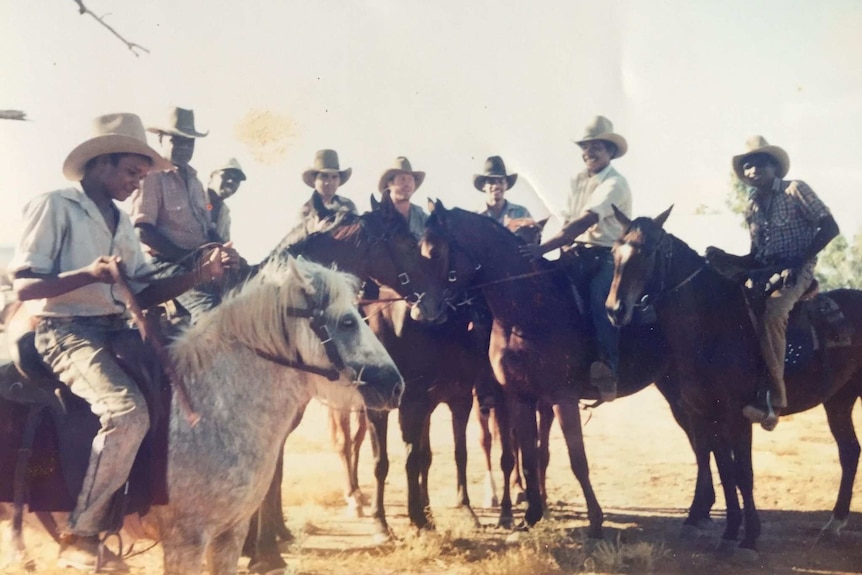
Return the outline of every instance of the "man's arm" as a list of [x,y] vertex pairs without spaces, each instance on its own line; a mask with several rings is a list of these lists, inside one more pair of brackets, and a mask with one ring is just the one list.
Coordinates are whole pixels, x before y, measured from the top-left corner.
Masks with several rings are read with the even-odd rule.
[[580,217],[565,224],[561,230],[550,239],[538,246],[521,246],[520,251],[524,256],[531,258],[537,258],[551,251],[571,244],[576,238],[598,222],[598,215],[590,211],[585,211]]
[[184,257],[190,252],[179,247],[172,242],[153,225],[146,223],[139,223],[134,225],[141,243],[149,247],[165,258],[174,262],[180,261]]
[[55,297],[97,282],[112,283],[111,266],[115,258],[101,256],[88,266],[75,270],[54,274],[41,274],[28,269],[20,270],[14,274],[13,286],[18,299],[22,301]]
[[818,222],[818,230],[808,248],[802,258],[804,263],[818,255],[839,233],[839,228],[832,215],[821,218]]

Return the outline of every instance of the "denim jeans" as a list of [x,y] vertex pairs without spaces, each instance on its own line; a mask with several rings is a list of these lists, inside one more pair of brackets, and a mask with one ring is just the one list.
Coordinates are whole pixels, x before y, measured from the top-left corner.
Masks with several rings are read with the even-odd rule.
[[121,316],[99,316],[95,317],[43,318],[36,327],[36,348],[51,369],[73,394],[85,400],[94,414],[99,417],[101,427],[94,438],[88,466],[77,502],[69,520],[69,528],[72,533],[83,536],[95,535],[103,530],[101,525],[113,495],[126,482],[141,442],[149,429],[149,416],[146,402],[136,383],[118,364],[109,344],[119,338],[140,337],[136,331],[129,329]]
[[[222,299],[221,295],[222,291],[219,285],[211,282],[201,284],[174,298],[189,313],[191,324],[196,323],[201,314],[212,309],[221,303]],[[182,275],[193,269],[191,265],[187,267],[153,255],[153,264],[157,271],[155,277],[161,278]]]
[[590,302],[590,311],[597,336],[601,360],[609,366],[614,374],[618,376],[619,350],[619,329],[612,324],[608,316],[605,305],[606,300],[609,293],[614,274],[614,263],[613,256],[610,250],[601,250],[600,262],[595,273],[590,280],[589,286]]

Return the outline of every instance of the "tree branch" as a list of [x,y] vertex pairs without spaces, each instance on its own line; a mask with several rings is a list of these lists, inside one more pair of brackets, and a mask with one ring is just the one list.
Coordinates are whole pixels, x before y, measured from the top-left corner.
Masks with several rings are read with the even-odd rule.
[[79,12],[81,15],[88,14],[96,20],[106,28],[129,48],[137,58],[140,54],[136,50],[140,50],[149,54],[149,50],[138,44],[127,40],[114,29],[106,23],[104,19],[91,11],[84,5],[83,0],[72,0],[79,6]]

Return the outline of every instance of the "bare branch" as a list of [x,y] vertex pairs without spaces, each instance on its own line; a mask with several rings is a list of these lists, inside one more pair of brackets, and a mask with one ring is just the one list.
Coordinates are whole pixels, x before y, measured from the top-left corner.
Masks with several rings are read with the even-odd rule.
[[7,120],[29,121],[26,117],[26,113],[22,111],[18,110],[0,110],[0,119]]
[[91,16],[106,28],[129,48],[137,58],[140,54],[135,50],[140,50],[149,54],[149,50],[138,44],[127,40],[108,24],[104,21],[104,16],[100,17],[91,11],[84,5],[83,0],[72,0],[78,5],[79,13],[82,15],[86,14]]

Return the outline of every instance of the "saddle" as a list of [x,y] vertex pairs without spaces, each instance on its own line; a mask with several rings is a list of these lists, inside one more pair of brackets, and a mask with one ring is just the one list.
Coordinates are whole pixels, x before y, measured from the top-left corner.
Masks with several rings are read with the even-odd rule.
[[787,341],[785,360],[785,368],[790,373],[804,369],[812,359],[820,355],[825,362],[825,350],[838,347],[846,347],[851,345],[854,328],[835,301],[825,294],[819,293],[816,279],[791,312],[786,333]]
[[[93,439],[101,425],[87,403],[70,392],[66,385],[55,378],[35,348],[35,332],[24,333],[11,347],[14,363],[0,368],[0,471],[0,501],[14,502],[17,507],[26,503],[30,511],[70,511],[74,509],[87,468]],[[135,380],[147,400],[151,426],[140,447],[125,490],[118,490],[102,530],[112,532],[121,528],[124,515],[131,513],[145,514],[150,505],[167,503],[167,438],[171,388],[150,356],[142,357],[140,345],[123,347],[117,342],[113,350],[118,362]]]

